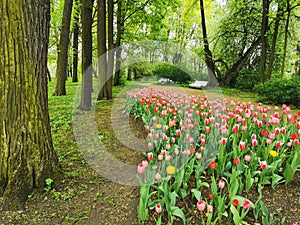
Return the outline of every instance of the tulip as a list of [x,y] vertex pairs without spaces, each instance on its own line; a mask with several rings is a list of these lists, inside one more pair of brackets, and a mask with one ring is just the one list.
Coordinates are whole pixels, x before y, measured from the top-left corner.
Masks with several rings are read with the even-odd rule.
[[154,153],[150,152],[146,155],[148,155],[148,159],[149,161],[153,160],[153,154]]
[[160,214],[162,212],[162,208],[160,204],[157,204],[155,207],[155,209],[156,213]]
[[236,165],[238,165],[240,162],[239,158],[234,158],[233,163]]
[[244,200],[243,204],[243,208],[247,209],[251,208],[251,204],[252,205],[250,201],[246,200]]
[[294,139],[294,145],[299,145],[299,139]]
[[171,146],[168,142],[166,145],[166,150],[168,150],[172,147]]
[[210,193],[208,196],[209,199],[212,199],[213,198],[213,194]]
[[158,155],[158,160],[161,161],[163,160],[163,155],[161,154]]
[[213,211],[213,206],[212,205],[208,205],[207,207],[207,211],[208,213],[212,213]]
[[202,158],[202,154],[198,152],[195,153],[197,159],[200,160]]
[[248,154],[246,154],[244,158],[244,159],[246,162],[250,162],[251,160],[251,156]]
[[138,163],[138,167],[137,170],[138,174],[143,174],[145,172],[145,168],[143,164],[141,162],[139,165]]
[[149,142],[148,145],[148,149],[152,149],[152,147],[153,147],[151,142]]
[[255,146],[253,147],[257,146],[257,140],[256,139],[252,139],[252,146]]
[[171,157],[169,154],[166,154],[165,159],[166,161],[170,161]]
[[237,208],[239,204],[239,200],[238,199],[234,199],[233,202],[233,203]]
[[204,200],[201,200],[197,202],[197,207],[199,211],[204,211],[206,207],[206,204]]
[[218,185],[220,189],[223,189],[225,186],[225,181],[224,180],[220,180]]
[[209,166],[211,168],[209,169],[215,170],[216,168],[216,164],[217,166],[216,162],[210,162]]
[[260,161],[260,167],[263,171],[264,170],[267,168],[267,162],[265,161]]
[[154,177],[156,178],[154,179],[158,181],[159,180],[161,180],[161,176],[157,171]]
[[246,148],[246,143],[242,141],[240,141],[239,146],[241,150],[245,150]]
[[221,141],[221,142],[224,146],[227,142],[227,138],[222,138]]

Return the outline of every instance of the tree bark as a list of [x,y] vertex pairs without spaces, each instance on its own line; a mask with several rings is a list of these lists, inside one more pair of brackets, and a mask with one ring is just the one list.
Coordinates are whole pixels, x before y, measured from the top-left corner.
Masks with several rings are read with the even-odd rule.
[[54,90],[53,95],[55,96],[59,96],[66,95],[66,83],[67,77],[68,55],[69,38],[70,30],[70,25],[72,10],[73,0],[65,0],[64,4],[64,8],[62,20],[62,23],[60,39],[58,50],[57,64],[56,75],[56,81]]
[[260,43],[261,41],[261,35],[256,41],[252,43],[252,44],[249,48],[239,60],[228,70],[227,71],[223,79],[221,80],[220,85],[222,86],[226,86],[230,85],[230,83],[236,73],[238,73],[240,69],[241,69],[248,59],[253,52]]
[[50,0],[0,0],[0,58],[0,196],[3,196],[3,204],[2,208],[5,210],[15,210],[22,209],[27,198],[34,188],[43,189],[46,178],[56,179],[58,174],[58,159],[54,150],[51,136],[48,110],[47,75],[47,62],[49,35],[50,7]]
[[91,109],[92,101],[92,76],[93,72],[92,63],[92,24],[93,0],[82,0],[81,18],[82,20],[82,83],[81,98],[80,109],[83,110],[87,111]]
[[97,32],[98,52],[98,69],[99,87],[99,91],[97,100],[100,100],[105,98],[105,86],[107,78],[106,79],[107,69],[107,57],[106,36],[106,1],[104,0],[98,0],[97,5],[98,5],[97,24]]
[[284,37],[284,41],[283,56],[282,61],[281,72],[280,76],[282,80],[284,76],[285,65],[286,59],[287,45],[288,33],[289,25],[291,10],[290,4],[290,0],[287,0],[287,8],[286,6],[287,15],[285,27]]
[[114,68],[114,53],[115,53],[114,49],[113,30],[114,4],[113,0],[108,0],[108,52],[107,73],[106,90],[106,98],[109,99],[107,100],[112,99],[112,80]]
[[263,83],[265,80],[266,79],[265,74],[266,63],[267,55],[267,51],[268,39],[267,35],[268,25],[268,20],[269,4],[269,0],[263,0],[263,6],[262,19],[262,23],[261,34],[262,40],[261,57],[260,68],[261,82]]
[[270,55],[270,59],[268,67],[268,70],[267,79],[271,79],[272,74],[273,70],[273,66],[275,58],[276,45],[277,41],[278,34],[279,28],[282,12],[282,8],[280,4],[278,4],[278,8],[275,21],[274,30],[273,34],[271,50]]
[[79,24],[80,6],[80,0],[75,0],[75,9],[74,18],[73,37],[73,46],[72,50],[73,54],[73,61],[72,59],[73,65],[73,71],[72,82],[78,82],[78,52],[79,34]]
[[116,62],[115,71],[114,82],[114,86],[116,86],[120,85],[120,81],[121,75],[120,71],[121,67],[121,52],[122,54],[121,42],[124,26],[123,22],[122,22],[124,19],[124,15],[122,12],[122,0],[118,0],[117,19],[117,29],[116,46]]
[[210,50],[208,41],[206,27],[205,14],[203,0],[200,0],[200,7],[201,17],[202,31],[204,44],[205,60],[207,66],[209,77],[209,81],[208,86],[214,87],[215,86],[218,84],[215,73],[215,66],[213,61],[212,54]]

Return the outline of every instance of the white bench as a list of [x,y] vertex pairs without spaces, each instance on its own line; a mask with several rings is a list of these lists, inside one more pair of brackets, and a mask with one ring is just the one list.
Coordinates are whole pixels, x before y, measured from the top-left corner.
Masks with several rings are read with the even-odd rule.
[[190,88],[200,88],[198,89],[205,88],[207,86],[208,82],[209,81],[196,81],[190,84],[189,85]]

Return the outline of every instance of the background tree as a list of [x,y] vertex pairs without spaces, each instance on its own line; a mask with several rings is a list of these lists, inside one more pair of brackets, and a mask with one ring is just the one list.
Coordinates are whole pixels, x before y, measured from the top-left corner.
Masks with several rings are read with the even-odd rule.
[[79,0],[75,0],[74,10],[73,21],[73,32],[72,30],[73,35],[72,54],[73,58],[72,61],[73,71],[72,82],[78,82],[78,53],[80,28],[79,25],[79,19],[80,15],[81,1]]
[[93,72],[92,61],[92,33],[93,11],[93,0],[82,0],[81,18],[82,22],[82,81],[81,98],[80,109],[85,110],[89,110],[91,109],[92,99],[92,76]]
[[72,12],[73,0],[65,0],[64,3],[64,9],[63,13],[61,30],[60,39],[58,50],[57,64],[56,75],[56,83],[53,95],[56,96],[66,95],[66,82],[67,78],[68,58],[68,52],[69,40],[70,28],[71,18]]
[[0,196],[3,196],[4,201],[3,210],[14,210],[22,208],[28,196],[34,188],[43,189],[45,183],[45,179],[50,178],[54,179],[58,172],[58,160],[53,147],[50,131],[47,97],[47,56],[49,36],[50,6],[49,0],[17,0],[13,1],[9,0],[0,0],[0,16],[1,20],[0,33]]

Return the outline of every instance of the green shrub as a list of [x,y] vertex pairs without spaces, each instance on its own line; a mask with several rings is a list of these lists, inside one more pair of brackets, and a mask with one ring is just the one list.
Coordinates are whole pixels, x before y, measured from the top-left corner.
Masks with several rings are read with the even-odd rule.
[[161,77],[168,78],[177,83],[184,84],[182,83],[187,83],[192,80],[192,79],[189,73],[185,71],[184,71],[178,67],[169,64],[163,63],[158,63],[160,64],[156,64],[152,72],[153,72],[153,75],[156,76]]
[[258,73],[252,72],[241,72],[236,78],[234,82],[234,87],[240,89],[252,90],[256,84],[258,84],[260,81],[260,75]]
[[281,79],[272,79],[268,81],[263,84],[259,84],[254,87],[254,91],[258,92],[259,101],[262,101],[264,103],[271,104],[275,104],[279,105],[284,104],[292,105],[298,107],[300,106],[300,77],[295,76],[291,78]]

